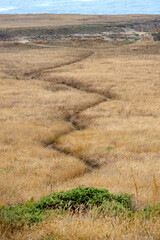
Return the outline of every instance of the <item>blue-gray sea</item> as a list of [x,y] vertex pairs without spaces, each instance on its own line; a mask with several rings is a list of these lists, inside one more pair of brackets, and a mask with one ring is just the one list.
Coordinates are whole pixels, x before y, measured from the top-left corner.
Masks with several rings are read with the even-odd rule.
[[160,14],[160,0],[0,0],[0,14],[28,14],[49,13],[58,14],[63,13],[63,14],[67,13],[76,14],[113,14]]

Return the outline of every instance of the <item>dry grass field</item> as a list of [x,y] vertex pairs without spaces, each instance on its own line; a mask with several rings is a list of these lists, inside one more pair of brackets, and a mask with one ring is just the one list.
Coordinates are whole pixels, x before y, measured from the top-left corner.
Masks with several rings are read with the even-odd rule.
[[[133,199],[136,209],[141,209],[150,204],[160,203],[160,66],[160,43],[151,41],[128,44],[95,40],[77,41],[62,41],[58,43],[53,41],[47,44],[0,42],[0,192],[0,206],[11,204],[23,203],[30,199],[38,200],[41,196],[52,192],[72,189],[78,186],[104,188],[115,194],[125,193],[133,194]],[[117,217],[97,215],[90,209],[87,213],[81,212],[74,215],[69,212],[62,215],[54,215],[41,224],[30,228],[26,226],[22,229],[13,231],[1,228],[1,240],[10,239],[22,240],[37,239],[47,240],[58,239],[116,239],[160,239],[160,219],[158,215],[146,220],[137,216],[132,219],[122,219]]]

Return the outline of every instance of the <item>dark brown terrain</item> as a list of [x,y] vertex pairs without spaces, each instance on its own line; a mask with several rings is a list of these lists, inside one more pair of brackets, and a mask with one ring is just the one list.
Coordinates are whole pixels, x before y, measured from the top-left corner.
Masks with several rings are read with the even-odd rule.
[[160,39],[159,31],[160,27],[160,15],[132,15],[112,16],[98,15],[100,16],[74,15],[59,15],[42,14],[38,15],[0,15],[0,41],[11,41],[15,40],[24,39],[31,41],[36,40],[48,40],[70,38],[77,38],[81,39],[92,38],[98,38],[106,40],[117,40],[137,41],[141,39],[149,39],[153,37],[155,41]]

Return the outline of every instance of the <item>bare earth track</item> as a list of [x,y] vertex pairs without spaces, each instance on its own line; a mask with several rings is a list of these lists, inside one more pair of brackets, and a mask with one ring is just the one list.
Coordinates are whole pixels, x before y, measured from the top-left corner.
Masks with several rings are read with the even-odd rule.
[[[100,101],[84,108],[78,111],[76,111],[76,113],[68,117],[70,118],[67,119],[68,124],[71,126],[72,130],[64,134],[59,135],[56,139],[56,141],[51,144],[50,144],[46,147],[51,148],[52,148],[61,153],[72,156],[74,155],[71,152],[63,150],[60,147],[56,146],[56,143],[61,136],[64,136],[74,131],[79,131],[83,128],[76,124],[76,120],[78,119],[78,115],[84,111],[91,108],[95,107],[100,104],[107,101],[111,100],[110,96],[104,95],[98,93],[103,99]],[[61,65],[55,66],[57,67],[43,69],[38,71],[27,74],[28,76],[29,74],[28,79],[37,79],[45,72],[55,72],[53,71],[59,69],[62,67],[67,66],[84,61],[95,54],[97,53],[92,51],[91,51],[83,57],[73,61]],[[94,163],[94,161],[91,161],[91,159],[88,163],[87,159],[81,158],[83,159],[78,158],[86,163],[88,167],[87,171],[89,171],[93,170],[98,167],[99,167],[99,165]],[[65,82],[60,82],[62,85],[71,87],[71,88],[79,90],[79,88],[74,84],[75,85],[64,83]],[[86,88],[81,88],[81,91],[88,93],[93,93],[97,94],[97,92],[86,90]],[[40,46],[42,45],[38,44],[39,47],[42,47]],[[52,46],[46,45],[50,47]],[[44,47],[44,45],[41,46]]]

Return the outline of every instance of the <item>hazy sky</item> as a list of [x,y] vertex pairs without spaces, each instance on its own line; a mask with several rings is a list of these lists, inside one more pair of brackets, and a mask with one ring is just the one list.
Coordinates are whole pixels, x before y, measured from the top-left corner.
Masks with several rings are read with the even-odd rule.
[[132,13],[132,14],[136,13],[149,14],[160,14],[160,0],[44,0],[6,0],[0,0],[0,14],[29,13],[70,13],[93,14],[127,14]]

